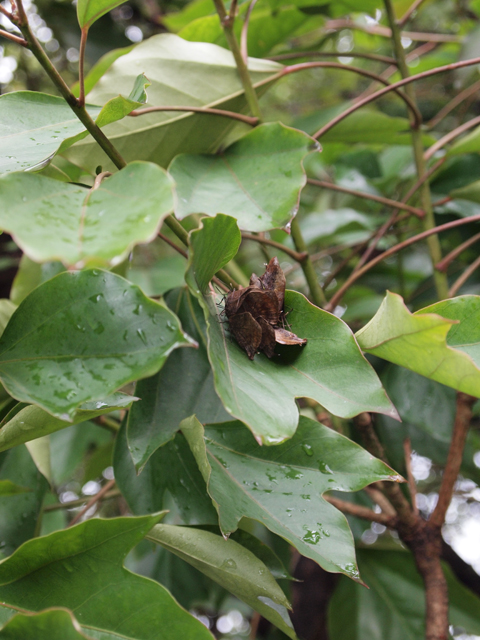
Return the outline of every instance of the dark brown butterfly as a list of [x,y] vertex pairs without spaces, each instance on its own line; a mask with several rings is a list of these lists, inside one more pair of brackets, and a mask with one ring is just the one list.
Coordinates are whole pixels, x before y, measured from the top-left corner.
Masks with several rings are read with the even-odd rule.
[[276,343],[287,345],[305,345],[308,340],[299,338],[293,333],[278,325],[283,318],[283,312],[285,289],[285,277],[277,258],[273,257],[270,261],[264,274],[259,277],[255,274],[251,276],[249,286],[233,291],[227,296],[225,304],[225,313],[228,319],[230,331],[241,348],[246,351],[248,357],[252,360],[258,351],[264,352],[269,358],[273,357]]

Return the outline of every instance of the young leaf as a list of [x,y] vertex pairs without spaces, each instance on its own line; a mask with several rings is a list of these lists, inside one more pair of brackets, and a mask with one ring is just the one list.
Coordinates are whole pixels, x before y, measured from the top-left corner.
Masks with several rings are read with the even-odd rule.
[[147,102],[147,97],[146,90],[151,84],[144,74],[139,74],[135,80],[134,85],[132,90],[127,98],[121,95],[119,95],[109,100],[104,106],[95,121],[98,127],[102,127],[110,123],[118,121],[126,116],[135,109],[143,105]]
[[81,405],[70,421],[60,420],[37,406],[18,405],[8,413],[0,424],[0,452],[11,448],[47,435],[68,427],[120,409],[128,408],[132,402],[139,399],[122,393],[116,393],[97,402],[88,402]]
[[77,5],[77,16],[79,25],[83,29],[87,29],[97,20],[102,16],[116,7],[124,3],[127,0],[78,0]]
[[[143,72],[152,82],[148,92],[150,104],[158,106],[180,106],[213,107],[242,113],[246,108],[244,93],[232,54],[223,48],[205,43],[192,43],[172,34],[160,34],[152,37],[139,44],[130,52],[116,60],[88,96],[90,103],[103,104],[119,94],[128,95],[139,72]],[[226,117],[184,112],[157,112],[137,117],[129,117],[116,124],[108,125],[105,132],[126,160],[150,160],[165,168],[178,153],[211,153],[216,151],[224,139],[238,123]],[[93,169],[100,164],[106,168],[113,168],[113,164],[107,161],[105,154],[90,137],[81,141],[66,152],[67,156],[81,166]],[[283,67],[275,62],[250,58],[248,63],[251,78],[259,94],[266,90],[268,81],[276,76]]]
[[3,604],[21,608],[23,612],[36,612],[48,607],[64,607],[73,611],[86,634],[90,632],[97,637],[108,634],[139,640],[177,640],[181,637],[186,640],[211,639],[211,635],[202,624],[178,605],[164,587],[152,581],[129,572],[121,565],[128,551],[139,542],[158,521],[160,515],[135,518],[119,518],[107,520],[93,519],[71,528],[29,541],[0,564],[0,597]]
[[90,264],[101,266],[120,263],[136,244],[152,241],[155,237],[163,219],[173,208],[171,180],[164,170],[152,163],[133,162],[121,171],[106,179],[96,188],[88,190],[77,185],[65,183],[29,173],[16,173],[7,175],[0,179],[0,227],[12,234],[16,241],[31,259],[40,262],[59,260],[68,265],[79,265]]
[[[165,298],[170,309],[179,317],[183,328],[199,345],[198,349],[178,349],[171,354],[164,366],[155,376],[138,382],[135,391],[141,399],[129,412],[127,429],[128,445],[137,470],[140,471],[154,452],[174,437],[182,420],[194,413],[202,423],[214,423],[227,421],[229,417],[215,391],[213,383],[213,372],[208,360],[206,330],[203,312],[197,301],[186,288],[171,292]],[[178,389],[181,389],[181,403],[178,398]]]
[[242,516],[257,520],[295,546],[301,554],[314,560],[328,571],[343,573],[359,581],[352,536],[345,517],[322,497],[327,490],[356,491],[373,482],[381,480],[398,480],[399,476],[382,462],[374,458],[358,445],[330,429],[302,416],[296,433],[288,442],[274,447],[260,447],[240,422],[204,427],[193,417],[182,422],[182,431],[187,439],[207,484],[208,491],[218,510],[221,530],[226,535],[235,531]]
[[[214,272],[208,249],[220,235],[225,228],[227,216],[217,216],[210,220],[204,220],[202,228],[191,233],[191,266],[187,273],[187,283],[198,298],[204,310],[208,329],[208,354],[214,373],[215,388],[229,414],[246,423],[258,440],[266,444],[275,444],[292,436],[298,423],[298,409],[295,402],[295,397],[309,397],[316,400],[329,411],[342,417],[352,417],[364,411],[373,411],[397,417],[396,411],[384,391],[377,376],[360,351],[352,333],[343,321],[311,304],[302,294],[287,290],[285,297],[285,308],[292,331],[309,342],[303,347],[277,347],[278,356],[270,360],[262,354],[256,356],[253,362],[249,362],[245,353],[232,338],[217,306],[217,301],[211,293],[199,294],[202,288]],[[221,247],[226,260],[236,245],[233,235],[225,234]],[[195,281],[194,274],[201,275],[201,282]],[[218,256],[216,264],[222,263]]]
[[265,231],[275,227],[285,227],[297,212],[301,190],[307,181],[302,162],[308,153],[319,148],[318,144],[304,133],[277,123],[270,123],[256,128],[222,152],[209,156],[180,155],[174,159],[169,169],[176,183],[176,195],[175,214],[180,219],[192,213],[202,213],[213,216],[220,212],[237,218],[240,229],[255,231]]
[[[479,307],[480,298],[473,296],[464,296],[455,301],[444,301],[411,314],[399,295],[388,292],[379,310],[369,323],[356,334],[357,339],[363,350],[400,365],[443,384],[480,398],[480,355],[478,351],[478,324],[476,327],[474,313]],[[448,336],[458,318],[461,324],[454,330],[451,344]]]
[[0,631],[0,640],[23,640],[30,638],[37,640],[91,640],[91,637],[82,632],[80,625],[72,613],[66,609],[55,608],[44,611],[37,614],[30,614],[18,613],[12,617]]
[[289,637],[295,639],[296,637],[287,612],[291,607],[285,595],[266,566],[250,551],[231,539],[226,540],[208,531],[176,526],[158,524],[152,530],[146,538],[161,545],[193,566],[243,601],[275,625]]
[[172,349],[192,344],[182,332],[177,318],[170,310],[148,298],[135,286],[114,273],[98,270],[62,273],[35,289],[18,307],[0,340],[0,377],[5,387],[12,396],[19,400],[36,404],[56,417],[71,421],[75,413],[84,402],[100,400],[128,382],[152,375],[159,370]]
[[10,480],[6,479],[7,480],[0,480],[0,496],[3,497],[8,496],[12,496],[23,493],[27,493],[32,491],[32,489],[20,486],[16,484]]
[[[363,576],[370,589],[363,588],[346,579],[341,579],[330,602],[329,617],[329,637],[333,640],[362,640],[367,637],[371,640],[402,640],[423,638],[425,633],[425,592],[421,578],[416,569],[412,555],[405,551],[387,551],[360,549],[358,553],[359,565]],[[450,602],[449,611],[449,620],[450,624],[460,627],[468,634],[480,634],[480,624],[478,614],[480,599],[456,579],[450,569],[444,565],[443,570],[446,575]]]

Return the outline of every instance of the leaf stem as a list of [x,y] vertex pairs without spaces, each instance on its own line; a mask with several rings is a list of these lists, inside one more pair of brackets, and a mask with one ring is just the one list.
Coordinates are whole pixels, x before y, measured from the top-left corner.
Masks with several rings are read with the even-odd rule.
[[[408,79],[410,74],[406,61],[404,49],[401,40],[401,33],[395,18],[392,0],[384,0],[385,7],[392,34],[394,48],[399,70],[403,79]],[[411,132],[413,149],[418,178],[421,179],[426,172],[426,161],[423,151],[422,131],[412,128]],[[423,223],[424,230],[435,229],[435,220],[431,200],[429,184],[425,181],[420,188],[420,196],[425,216]],[[440,242],[437,234],[428,235],[427,243],[431,261],[433,266],[440,261],[442,256]],[[434,269],[434,278],[438,299],[445,299],[448,295],[448,283],[446,275]],[[415,93],[412,84],[406,86],[405,91],[412,101],[416,104]]]
[[248,59],[248,29],[251,15],[256,4],[258,0],[251,0],[246,14],[243,26],[242,26],[240,42],[240,46],[242,57],[247,65]]
[[478,117],[472,119],[458,127],[455,128],[435,142],[424,154],[424,158],[427,162],[438,150],[442,148],[452,140],[459,136],[464,132],[480,123],[480,116],[476,116]]
[[396,528],[396,522],[397,518],[395,516],[391,516],[384,513],[377,513],[367,507],[362,506],[327,495],[323,495],[324,499],[343,513],[361,518],[372,522],[376,522],[390,528]]
[[88,33],[88,27],[83,27],[81,30],[81,34],[79,54],[79,93],[78,104],[83,107],[85,106],[85,91],[84,74],[85,52],[86,45]]
[[396,23],[400,26],[398,27],[403,27],[410,18],[413,13],[417,10],[424,1],[425,0],[415,0],[413,3],[405,13]]
[[[268,57],[267,59],[280,62],[284,60],[295,59],[307,57],[340,57],[345,56],[345,53],[339,52],[304,51],[306,52],[295,52],[276,55]],[[348,53],[348,57],[358,58],[362,58],[397,66],[396,60],[394,58],[377,54],[349,51]]]
[[253,127],[260,123],[258,118],[230,111],[213,108],[201,107],[179,106],[154,106],[138,110],[134,110],[128,114],[131,117],[138,117],[149,113],[158,112],[187,112],[221,116],[237,120]]
[[28,44],[26,40],[7,31],[2,29],[0,29],[0,36],[1,36],[9,40],[26,48],[28,48]]
[[278,242],[265,238],[264,237],[242,232],[242,239],[247,240],[255,241],[264,245],[271,246],[283,252],[294,260],[299,263],[303,262],[308,256],[308,252],[298,252],[293,250]]
[[452,261],[456,259],[462,252],[475,243],[480,240],[480,233],[478,233],[473,236],[464,242],[459,245],[442,259],[436,266],[437,269],[445,272]]
[[106,494],[112,489],[115,484],[115,478],[107,482],[102,489],[89,500],[85,506],[69,523],[66,527],[70,527],[78,523],[81,518],[87,513],[92,506],[105,497]]
[[307,251],[307,247],[300,228],[297,217],[294,217],[291,223],[291,233],[294,244],[298,253],[303,254],[307,254],[306,258],[299,263],[305,276],[309,289],[312,300],[317,307],[322,307],[326,302],[326,297],[318,281],[314,266],[311,258]]
[[262,116],[257,96],[250,77],[246,63],[243,58],[233,30],[234,16],[227,14],[223,0],[213,0],[229,47],[235,61],[247,102],[252,113],[260,121],[262,121]]
[[480,266],[480,255],[473,263],[468,266],[465,270],[458,278],[451,287],[449,291],[449,297],[453,297],[457,294],[459,290],[468,279]]

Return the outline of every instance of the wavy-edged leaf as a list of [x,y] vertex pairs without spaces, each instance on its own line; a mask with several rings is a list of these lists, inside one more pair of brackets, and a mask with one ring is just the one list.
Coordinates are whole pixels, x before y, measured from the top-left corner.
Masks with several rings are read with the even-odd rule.
[[136,244],[148,242],[155,238],[163,219],[173,209],[172,183],[165,171],[153,163],[133,162],[117,173],[106,179],[96,188],[89,190],[79,186],[28,173],[16,173],[7,175],[0,179],[0,227],[12,234],[16,241],[29,257],[38,262],[59,260],[68,265],[85,265],[102,266],[119,264]]
[[[208,354],[214,373],[215,388],[229,414],[247,424],[258,440],[266,444],[275,444],[292,436],[298,423],[298,409],[295,402],[296,397],[311,397],[337,416],[352,417],[364,411],[372,411],[397,417],[396,411],[385,393],[376,374],[361,352],[350,329],[343,321],[313,305],[301,293],[286,291],[285,305],[291,330],[298,336],[309,341],[304,347],[277,345],[276,356],[270,360],[262,353],[250,362],[245,353],[233,339],[217,305],[218,301],[210,291],[200,294],[201,288],[214,273],[208,253],[209,239],[214,238],[225,228],[226,216],[217,216],[212,219],[203,221],[203,227],[191,233],[191,265],[187,273],[187,282],[204,309],[208,330]],[[235,245],[235,236],[225,234],[221,246],[226,260]],[[202,273],[201,283],[195,281],[194,275]],[[223,262],[218,258],[216,264]]]
[[147,77],[143,73],[138,75],[134,82],[133,87],[128,97],[120,95],[110,99],[103,107],[96,120],[97,126],[102,127],[108,124],[122,119],[135,109],[143,105],[147,102],[147,95],[146,90],[151,84]]
[[88,402],[80,406],[73,416],[71,422],[62,420],[53,416],[39,407],[31,405],[18,405],[11,411],[7,415],[0,424],[0,452],[61,430],[74,424],[78,424],[116,410],[128,408],[137,398],[121,393],[116,393],[97,402]]
[[220,212],[237,218],[239,228],[254,231],[265,231],[272,228],[286,226],[297,212],[301,190],[306,182],[306,175],[302,164],[306,155],[320,146],[304,133],[278,123],[260,125],[222,152],[214,155],[178,155],[168,168],[176,183],[175,214],[180,219],[192,213],[201,213],[213,216]]
[[182,430],[190,445],[219,514],[220,526],[225,536],[234,531],[242,517],[253,518],[294,545],[302,555],[313,559],[328,571],[344,573],[354,579],[359,580],[352,535],[345,517],[322,497],[326,491],[356,491],[373,482],[381,480],[400,480],[395,472],[356,444],[331,429],[302,416],[296,433],[288,442],[274,447],[260,447],[240,422],[204,427],[193,417],[182,422]]
[[177,640],[181,637],[187,640],[212,639],[211,635],[201,623],[179,606],[165,588],[158,583],[129,572],[121,565],[128,551],[139,542],[158,521],[160,515],[135,518],[93,519],[71,528],[28,541],[11,556],[0,564],[0,597],[3,605],[21,608],[25,612],[36,612],[49,607],[64,607],[73,611],[86,634],[90,632],[96,637],[129,638],[136,640]]
[[24,640],[27,638],[38,640],[91,640],[91,637],[82,632],[81,626],[75,618],[72,612],[66,609],[58,608],[54,608],[39,612],[38,614],[30,614],[18,613],[12,617],[0,631],[0,640]]
[[[130,52],[116,60],[88,96],[89,103],[103,104],[120,93],[127,96],[140,70],[152,82],[148,92],[150,106],[181,106],[212,107],[240,112],[245,111],[247,107],[242,86],[232,54],[221,47],[205,43],[190,43],[172,34],[161,34],[152,37],[138,45]],[[218,116],[180,112],[157,112],[133,118],[129,117],[104,128],[105,133],[126,160],[150,160],[166,168],[175,155],[182,153],[213,153],[239,122]],[[93,140],[89,138],[83,140],[67,151],[66,155],[80,165],[94,169],[100,164],[107,168],[114,167]],[[283,68],[278,63],[250,58],[248,64],[252,80],[259,93],[266,90],[265,84]]]
[[141,290],[124,279],[110,272],[99,270],[62,273],[36,288],[17,308],[0,340],[0,377],[7,391],[18,400],[35,404],[63,420],[72,420],[77,409],[85,402],[100,400],[128,382],[152,375],[160,369],[170,352],[177,347],[192,344],[182,332],[177,318],[170,310],[146,297]]
[[290,638],[296,638],[287,610],[291,607],[287,598],[264,563],[250,551],[231,539],[225,540],[220,536],[205,530],[159,524],[152,529],[147,538],[161,545],[187,562],[232,593],[278,627]]
[[[463,296],[457,299],[444,301],[411,314],[398,294],[388,292],[379,310],[369,323],[356,334],[357,339],[363,350],[405,367],[426,377],[474,396],[480,397],[480,359],[478,347],[480,340],[480,329],[473,313],[479,308],[480,297],[472,296]],[[453,329],[452,344],[448,337]],[[457,316],[461,321],[456,328]]]

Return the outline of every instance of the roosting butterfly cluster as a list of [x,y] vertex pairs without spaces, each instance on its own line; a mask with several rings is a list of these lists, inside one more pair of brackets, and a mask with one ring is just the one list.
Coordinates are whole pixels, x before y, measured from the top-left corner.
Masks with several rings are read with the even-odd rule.
[[252,361],[257,352],[264,352],[270,359],[275,355],[275,343],[286,345],[305,345],[308,340],[300,338],[285,328],[284,303],[286,280],[276,256],[270,260],[263,275],[259,277],[252,273],[249,286],[235,290],[228,294],[225,304],[225,313],[228,319],[230,331],[241,348],[245,350],[248,356]]

